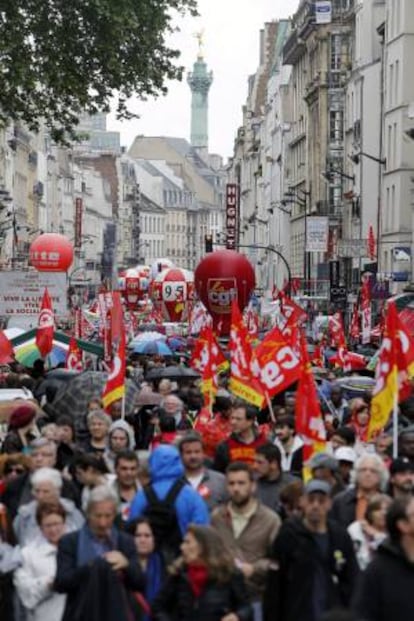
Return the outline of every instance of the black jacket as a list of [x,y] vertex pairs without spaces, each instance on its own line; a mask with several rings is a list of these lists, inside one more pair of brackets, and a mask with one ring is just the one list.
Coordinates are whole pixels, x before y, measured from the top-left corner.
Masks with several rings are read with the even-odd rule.
[[346,531],[333,522],[328,522],[328,552],[325,559],[321,556],[313,534],[305,526],[301,518],[291,518],[284,523],[274,543],[271,554],[274,564],[269,572],[264,601],[264,621],[316,621],[313,606],[315,576],[322,576],[327,587],[326,596],[326,610],[349,605],[358,571],[352,542]]
[[361,618],[365,621],[414,621],[414,599],[413,595],[414,581],[414,563],[409,561],[399,545],[387,540],[379,548],[374,558],[363,574],[356,590],[352,606]]
[[[127,620],[121,615],[120,604],[121,599],[120,588],[121,580],[127,591],[144,591],[144,579],[140,566],[132,537],[122,532],[118,532],[118,550],[128,558],[129,564],[120,576],[111,569],[110,572],[105,572],[102,563],[108,568],[108,564],[102,558],[98,558],[94,561],[78,567],[77,560],[79,530],[62,537],[59,543],[57,561],[57,570],[54,587],[57,592],[67,594],[66,605],[62,621],[91,621],[90,616],[78,616],[81,611],[90,609],[90,603],[93,599],[101,581],[100,598],[105,600],[104,616],[101,616],[102,621]],[[113,586],[109,585],[112,574]],[[101,603],[98,609],[102,610]],[[124,593],[125,600],[126,604],[126,593]]]
[[357,495],[357,491],[355,487],[352,487],[334,496],[330,517],[344,528],[347,528],[351,523],[355,521],[356,517]]
[[216,582],[207,582],[206,589],[199,598],[195,598],[185,570],[183,569],[178,573],[169,577],[153,603],[152,608],[152,621],[220,621],[222,617],[231,612],[235,613],[241,621],[252,621],[252,611],[243,577],[240,572],[235,572],[229,582],[221,584]]

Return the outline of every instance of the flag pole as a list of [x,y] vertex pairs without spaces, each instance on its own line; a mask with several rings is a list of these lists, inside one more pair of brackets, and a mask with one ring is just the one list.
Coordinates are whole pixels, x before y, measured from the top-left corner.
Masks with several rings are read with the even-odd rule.
[[121,402],[121,419],[124,420],[125,420],[126,412],[126,398],[125,391]]
[[276,423],[276,419],[271,401],[269,395],[268,391],[265,391],[265,396],[267,405],[269,409],[270,416],[272,423]]
[[393,407],[393,457],[394,459],[398,457],[398,389],[394,392]]

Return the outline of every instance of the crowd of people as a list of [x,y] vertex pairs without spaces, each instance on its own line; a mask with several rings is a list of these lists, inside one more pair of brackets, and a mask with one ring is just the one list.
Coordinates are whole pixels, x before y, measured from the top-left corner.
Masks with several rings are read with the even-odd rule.
[[28,402],[13,409],[1,447],[0,466],[0,618],[9,621],[134,621],[407,621],[414,619],[414,603],[409,586],[414,585],[414,421],[410,400],[401,407],[398,458],[392,458],[392,438],[388,428],[372,442],[367,441],[366,429],[370,414],[369,394],[350,401],[333,385],[322,405],[329,437],[326,449],[305,460],[303,439],[295,432],[295,392],[287,392],[273,408],[272,416],[234,398],[223,382],[210,409],[203,406],[203,398],[196,383],[178,384],[167,379],[150,385],[141,379],[134,412],[123,419],[120,406],[106,413],[97,394],[78,420],[68,415],[39,415],[39,408]]

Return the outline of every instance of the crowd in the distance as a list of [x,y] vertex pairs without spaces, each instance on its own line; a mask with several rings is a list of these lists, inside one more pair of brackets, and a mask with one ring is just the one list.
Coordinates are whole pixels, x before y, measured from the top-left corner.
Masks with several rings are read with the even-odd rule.
[[286,393],[283,405],[274,406],[274,418],[237,399],[221,387],[209,415],[196,385],[179,386],[166,379],[154,386],[142,384],[133,414],[122,420],[119,404],[106,414],[98,397],[90,400],[85,412],[76,416],[40,417],[29,402],[14,409],[2,444],[0,462],[0,618],[9,621],[131,621],[139,619],[162,621],[406,621],[414,619],[414,450],[414,430],[411,401],[400,414],[398,458],[393,459],[390,429],[368,443],[366,432],[370,414],[369,396],[348,402],[340,390],[333,388],[324,404],[325,421],[330,433],[326,450],[305,462],[303,441],[295,432],[295,394]]

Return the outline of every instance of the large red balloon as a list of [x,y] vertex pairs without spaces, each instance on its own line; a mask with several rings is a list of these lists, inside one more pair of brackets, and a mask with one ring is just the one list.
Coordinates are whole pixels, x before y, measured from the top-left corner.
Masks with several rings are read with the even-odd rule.
[[45,233],[36,238],[30,246],[29,255],[30,264],[35,267],[38,271],[53,272],[67,272],[73,261],[73,247],[70,241],[63,235],[52,233]]
[[195,271],[195,287],[200,298],[213,318],[213,327],[223,335],[230,334],[231,316],[231,304],[233,299],[237,300],[241,312],[247,304],[255,286],[255,276],[253,267],[245,256],[231,250],[220,250],[209,254],[200,262]]

